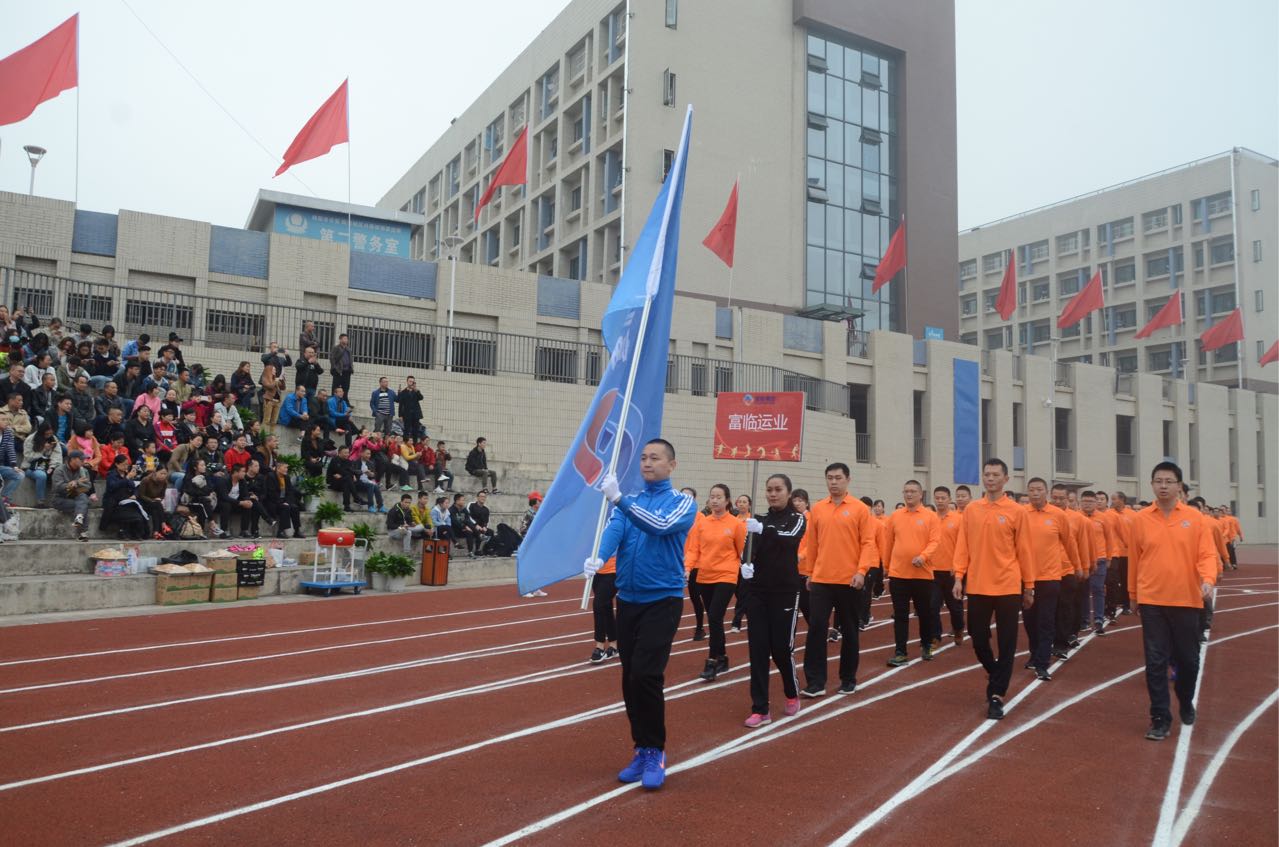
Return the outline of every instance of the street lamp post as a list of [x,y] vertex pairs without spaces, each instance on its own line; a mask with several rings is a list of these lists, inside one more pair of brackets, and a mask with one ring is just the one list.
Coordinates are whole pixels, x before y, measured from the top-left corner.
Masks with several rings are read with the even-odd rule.
[[447,371],[451,371],[453,348],[454,309],[456,285],[456,269],[459,249],[464,240],[460,235],[455,234],[445,237],[444,244],[451,264],[450,273],[450,288],[447,324],[448,328],[445,366]]
[[34,183],[36,167],[47,152],[45,148],[34,145],[25,145],[23,149],[27,153],[31,167],[31,171],[29,185],[29,195],[33,195],[34,189]]

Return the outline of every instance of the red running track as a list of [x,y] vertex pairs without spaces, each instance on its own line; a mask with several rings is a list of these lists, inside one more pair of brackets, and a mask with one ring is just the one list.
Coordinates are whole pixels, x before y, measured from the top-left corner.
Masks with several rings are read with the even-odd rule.
[[576,610],[576,583],[543,602],[520,601],[509,587],[354,598],[0,629],[0,819],[12,844],[485,844],[493,841],[545,844],[700,842],[919,844],[1272,844],[1279,840],[1276,715],[1279,573],[1272,558],[1225,575],[1203,668],[1199,722],[1157,745],[1143,740],[1147,710],[1137,618],[1123,616],[1105,639],[1091,639],[1044,684],[1018,668],[1004,722],[984,721],[983,680],[968,645],[947,648],[932,662],[888,670],[891,636],[885,602],[876,604],[876,625],[863,634],[858,694],[806,702],[800,715],[752,732],[740,727],[749,707],[744,634],[729,636],[732,671],[712,685],[697,682],[706,644],[688,642],[692,617],[686,617],[668,670],[669,779],[656,796],[614,782],[630,748],[614,663],[588,666],[590,617]]

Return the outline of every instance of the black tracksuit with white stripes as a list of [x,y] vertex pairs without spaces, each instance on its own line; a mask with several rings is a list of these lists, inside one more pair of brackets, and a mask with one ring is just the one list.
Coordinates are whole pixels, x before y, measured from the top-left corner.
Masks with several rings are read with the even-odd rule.
[[755,516],[764,526],[763,532],[753,536],[751,560],[756,569],[749,590],[743,596],[748,622],[748,639],[751,670],[752,713],[768,715],[769,711],[769,659],[777,666],[787,699],[798,698],[798,686],[793,659],[794,637],[798,612],[800,581],[797,566],[797,555],[800,542],[806,528],[804,516],[787,505],[781,510],[770,509],[768,513]]

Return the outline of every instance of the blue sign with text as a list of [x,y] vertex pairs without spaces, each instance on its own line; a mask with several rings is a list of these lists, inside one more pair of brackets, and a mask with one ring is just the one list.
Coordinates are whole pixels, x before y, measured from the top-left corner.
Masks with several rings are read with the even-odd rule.
[[925,326],[924,339],[927,340],[944,340],[944,332],[943,328],[931,326]]
[[[346,244],[348,239],[348,218],[342,214],[283,205],[275,208],[274,232],[295,236]],[[409,259],[411,229],[408,224],[351,217],[349,225],[350,248],[355,251]]]

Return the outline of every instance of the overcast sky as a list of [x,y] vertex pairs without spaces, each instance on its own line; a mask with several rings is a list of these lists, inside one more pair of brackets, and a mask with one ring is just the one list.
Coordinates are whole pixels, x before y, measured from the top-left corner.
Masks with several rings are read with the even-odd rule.
[[[259,187],[344,199],[347,194],[347,148],[270,178],[295,133],[346,76],[351,76],[352,200],[372,205],[565,4],[565,0],[470,0],[464,3],[389,1],[371,4],[317,0],[302,4],[233,0],[198,7],[164,0],[0,0],[0,57],[20,48],[80,10],[80,207],[111,212],[126,208],[242,226]],[[1272,0],[1032,0],[957,0],[959,223],[964,228],[1238,146],[1279,155],[1279,4]],[[37,171],[36,193],[70,200],[75,194],[76,94],[68,91],[21,123],[0,128],[0,190],[26,191],[29,169],[22,145],[38,143],[51,151]],[[265,149],[258,145],[203,93],[130,12],[130,6]]]

